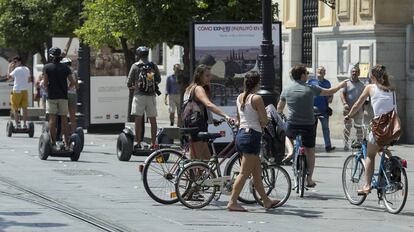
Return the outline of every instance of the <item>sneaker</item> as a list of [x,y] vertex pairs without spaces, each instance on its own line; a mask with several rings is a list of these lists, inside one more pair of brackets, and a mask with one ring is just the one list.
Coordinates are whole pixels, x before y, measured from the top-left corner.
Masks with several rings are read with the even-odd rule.
[[325,150],[326,152],[330,152],[335,150],[337,148],[334,146],[328,146],[330,147],[326,147]]
[[349,146],[347,145],[344,146],[344,151],[349,151]]

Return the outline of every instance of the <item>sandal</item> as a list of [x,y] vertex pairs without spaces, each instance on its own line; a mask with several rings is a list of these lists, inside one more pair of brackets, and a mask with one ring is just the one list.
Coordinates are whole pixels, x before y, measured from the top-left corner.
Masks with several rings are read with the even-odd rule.
[[275,208],[279,205],[280,201],[276,200],[274,201],[273,202],[269,207],[265,207],[265,209],[270,209]]
[[371,188],[365,188],[367,189],[364,188],[362,189],[357,190],[357,193],[359,196],[364,195],[369,195],[367,194],[371,193]]
[[232,208],[234,207],[227,207],[228,212],[229,211],[236,212],[248,212],[248,210],[240,206],[235,206],[237,207]]

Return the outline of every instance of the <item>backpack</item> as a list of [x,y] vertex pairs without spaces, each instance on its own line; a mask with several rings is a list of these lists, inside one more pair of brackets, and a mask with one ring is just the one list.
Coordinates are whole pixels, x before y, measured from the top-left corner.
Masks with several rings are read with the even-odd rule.
[[205,115],[204,108],[199,106],[199,105],[194,99],[195,92],[195,88],[194,88],[190,91],[190,95],[187,101],[184,101],[181,114],[184,129],[185,128],[201,128],[205,127],[206,121]]
[[138,73],[137,84],[138,90],[147,94],[151,94],[155,93],[157,89],[156,76],[154,65],[154,63],[150,62],[148,63],[136,63],[134,64],[138,66]]
[[285,126],[283,121],[272,104],[271,104],[265,108],[270,119],[268,123],[265,127],[262,136],[263,149],[262,150],[264,156],[270,163],[280,164],[284,157],[285,153],[285,137],[286,139],[285,130]]

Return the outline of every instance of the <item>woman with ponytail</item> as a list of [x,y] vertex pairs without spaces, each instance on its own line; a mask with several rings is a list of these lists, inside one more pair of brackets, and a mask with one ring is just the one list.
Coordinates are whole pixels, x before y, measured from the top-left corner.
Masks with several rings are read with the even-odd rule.
[[[396,101],[395,90],[390,83],[388,74],[386,70],[385,66],[377,64],[376,66],[372,68],[370,77],[372,82],[372,84],[367,85],[359,98],[350,111],[348,115],[345,116],[345,120],[352,118],[357,111],[361,108],[368,96],[371,98],[371,102],[374,113],[374,119],[395,109],[396,109]],[[373,135],[372,132],[369,135],[367,146],[367,156],[365,161],[366,177],[366,183],[363,188],[358,190],[358,195],[366,195],[370,193],[371,187],[371,183],[375,165],[375,156],[379,151],[381,147],[377,144]]]
[[252,175],[255,189],[260,195],[265,208],[274,208],[280,201],[269,199],[265,192],[263,185],[261,176],[262,172],[259,155],[261,142],[262,128],[266,125],[268,121],[264,104],[262,97],[255,94],[258,89],[260,79],[260,75],[255,70],[247,73],[244,79],[244,92],[239,95],[237,99],[237,114],[239,126],[239,130],[236,136],[236,144],[238,151],[242,154],[241,163],[241,168],[240,173],[237,177],[233,186],[233,190],[227,207],[228,211],[238,211],[245,212],[248,210],[237,204],[238,197],[247,179]]

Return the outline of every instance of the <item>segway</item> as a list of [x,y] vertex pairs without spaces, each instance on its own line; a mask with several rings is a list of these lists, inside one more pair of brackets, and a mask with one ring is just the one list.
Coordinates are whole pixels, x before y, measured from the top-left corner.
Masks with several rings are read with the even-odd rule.
[[126,126],[123,130],[118,137],[117,142],[117,146],[116,152],[118,160],[123,161],[129,161],[132,155],[137,156],[147,156],[154,152],[155,150],[165,148],[169,148],[173,146],[173,140],[169,138],[164,132],[162,128],[159,129],[157,135],[157,143],[160,145],[155,149],[150,148],[150,145],[145,143],[146,142],[141,142],[141,148],[134,148],[134,143],[135,135],[134,131],[132,127]]
[[[64,149],[64,144],[61,132],[60,126],[57,127],[56,148],[53,148],[51,144],[51,138],[49,132],[49,128],[47,122],[43,126],[43,131],[39,139],[39,158],[42,160],[46,160],[49,156],[56,157],[70,157],[71,161],[78,161],[81,153],[82,144],[80,136],[74,132],[70,137],[69,142],[69,149],[67,150]],[[60,125],[60,117],[57,121],[57,125]]]
[[34,135],[34,126],[33,122],[29,122],[28,125],[29,126],[25,128],[14,124],[13,121],[8,121],[7,124],[6,129],[6,133],[8,137],[11,137],[13,133],[27,133],[31,139]]
[[[78,135],[80,139],[80,150],[83,151],[84,145],[84,132],[82,127],[77,127],[74,133]],[[43,123],[42,129],[42,133],[49,130],[48,122],[47,121]],[[57,123],[58,127],[58,131],[60,131],[60,116],[58,116]],[[68,126],[69,128],[70,126],[70,121]]]

